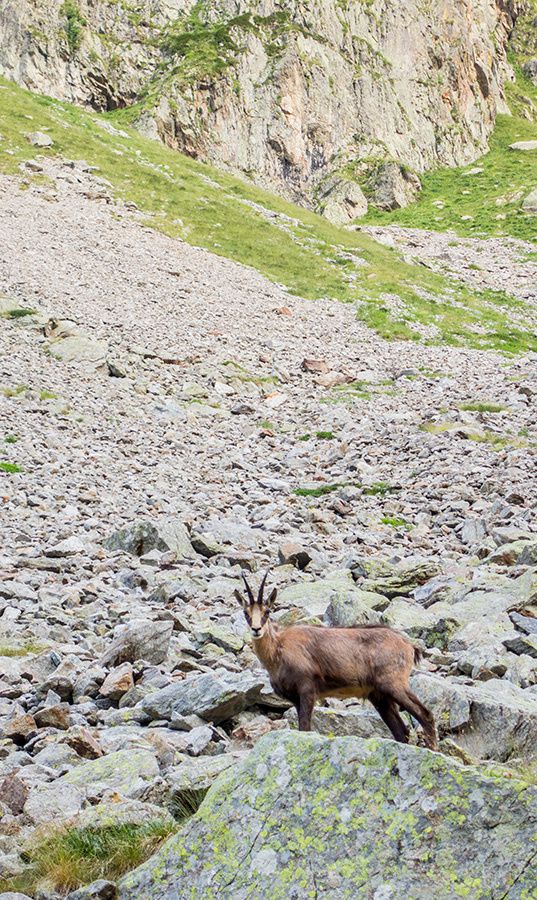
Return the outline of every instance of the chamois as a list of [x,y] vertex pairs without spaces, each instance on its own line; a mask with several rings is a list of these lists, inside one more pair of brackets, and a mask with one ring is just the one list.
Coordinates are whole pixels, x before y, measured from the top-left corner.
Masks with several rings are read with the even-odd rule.
[[437,735],[433,716],[409,687],[409,677],[415,663],[419,662],[422,654],[405,637],[386,625],[366,625],[350,627],[330,627],[301,625],[280,629],[269,618],[278,592],[274,588],[266,601],[263,594],[268,571],[262,580],[256,600],[243,572],[247,599],[237,590],[233,593],[241,605],[252,634],[255,653],[268,672],[273,690],[294,705],[298,714],[299,731],[310,731],[313,709],[317,700],[325,697],[350,698],[367,698],[387,725],[396,741],[408,744],[409,730],[399,713],[399,708],[407,711],[422,725],[426,747],[437,750]]

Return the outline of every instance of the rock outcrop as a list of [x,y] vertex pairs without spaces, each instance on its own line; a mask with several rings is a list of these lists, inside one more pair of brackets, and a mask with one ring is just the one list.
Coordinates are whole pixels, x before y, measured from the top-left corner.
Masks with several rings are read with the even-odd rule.
[[178,149],[248,175],[286,195],[317,206],[340,225],[365,212],[367,200],[351,182],[370,183],[370,199],[388,209],[408,202],[419,185],[418,173],[434,165],[462,165],[483,153],[498,110],[504,110],[503,87],[511,72],[506,62],[506,45],[515,17],[512,7],[494,0],[452,4],[436,0],[425,6],[415,0],[403,5],[384,2],[350,3],[345,0],[293,0],[287,3],[223,0],[209,5],[205,0],[142,0],[132,5],[81,0],[54,0],[44,8],[27,0],[7,0],[0,11],[0,72],[31,89],[100,109],[111,109],[137,103],[130,116],[140,129]]
[[537,886],[534,839],[537,822],[537,789],[495,774],[488,776],[428,751],[379,740],[335,739],[289,733],[264,737],[240,767],[219,777],[196,815],[157,855],[125,878],[118,889],[121,900],[188,897],[248,898],[373,897],[447,898],[456,896],[521,898],[533,896]]

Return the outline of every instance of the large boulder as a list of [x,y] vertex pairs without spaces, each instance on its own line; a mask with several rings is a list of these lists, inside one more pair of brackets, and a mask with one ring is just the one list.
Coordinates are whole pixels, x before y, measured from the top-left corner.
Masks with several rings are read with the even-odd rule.
[[188,531],[182,522],[175,519],[166,519],[164,520],[140,520],[129,526],[115,532],[104,542],[107,549],[111,551],[119,550],[137,556],[142,556],[154,550],[173,553],[179,558],[192,558],[196,555],[191,543]]
[[55,782],[55,786],[66,785],[75,787],[82,791],[88,799],[93,800],[111,791],[129,799],[138,799],[145,796],[150,785],[159,775],[160,769],[154,754],[147,750],[131,748],[127,750],[119,750],[97,759],[89,761],[76,767]]
[[[134,619],[127,623],[119,625],[115,628],[112,644],[106,650],[101,659],[101,665],[111,667],[142,659],[150,663],[157,665],[163,662],[167,655],[173,629],[173,622],[164,620],[155,621],[147,619]],[[108,677],[101,687],[101,691],[108,681]]]
[[430,751],[379,739],[366,740],[344,737],[332,740],[315,734],[284,732],[264,736],[244,762],[219,777],[194,817],[147,862],[119,882],[119,900],[171,900],[182,896],[195,900],[215,896],[222,900],[269,897],[273,900],[317,898],[401,898],[446,900],[460,896],[479,898],[530,898],[537,890],[537,870],[533,864],[537,823],[537,788],[497,775],[488,775]]
[[181,681],[175,682],[146,696],[137,706],[145,716],[152,720],[173,720],[175,716],[186,716],[194,713],[204,719],[218,723],[226,720],[259,701],[265,685],[265,679],[250,672],[232,673],[222,668],[200,674],[193,674]]
[[421,182],[417,175],[396,161],[385,161],[378,164],[371,173],[366,183],[371,201],[378,209],[386,211],[393,210],[405,207],[415,200],[417,195],[421,189]]
[[448,735],[462,748],[474,757],[505,762],[512,758],[531,759],[537,757],[537,695],[507,681],[495,678],[488,681],[469,684],[427,673],[415,673],[411,680],[412,689],[434,714],[441,735]]
[[537,187],[526,196],[522,202],[522,207],[523,211],[531,213],[537,213]]
[[525,62],[522,66],[522,72],[533,84],[537,86],[537,59],[533,58]]
[[356,182],[344,178],[332,177],[324,184],[319,200],[318,211],[334,225],[346,225],[354,219],[367,213],[368,205],[367,200],[361,188]]

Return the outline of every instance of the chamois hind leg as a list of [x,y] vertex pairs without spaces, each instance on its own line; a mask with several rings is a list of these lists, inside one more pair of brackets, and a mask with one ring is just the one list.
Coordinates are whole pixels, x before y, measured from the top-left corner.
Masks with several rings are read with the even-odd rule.
[[391,689],[390,694],[400,707],[408,712],[421,724],[424,734],[426,746],[432,750],[438,750],[437,736],[434,718],[432,714],[409,688],[402,688],[398,689]]
[[408,743],[409,737],[409,729],[399,714],[396,703],[391,698],[381,694],[372,694],[368,698],[390,730],[395,740],[404,743]]
[[305,693],[300,695],[297,706],[299,731],[311,731],[311,721],[313,710],[315,703],[315,695],[312,693]]

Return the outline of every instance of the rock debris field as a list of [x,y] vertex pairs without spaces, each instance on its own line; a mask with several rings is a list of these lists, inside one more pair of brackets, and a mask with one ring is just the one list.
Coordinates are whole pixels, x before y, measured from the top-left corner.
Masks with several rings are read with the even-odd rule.
[[[424,661],[412,678],[414,690],[436,715],[443,750],[451,760],[524,772],[537,763],[537,358],[411,343],[388,343],[357,321],[352,305],[297,299],[251,270],[147,229],[133,210],[113,202],[84,165],[46,164],[55,184],[21,191],[17,178],[1,177],[0,189],[0,878],[8,879],[24,870],[23,850],[37,827],[55,822],[91,823],[102,812],[131,823],[171,814],[189,795],[205,791],[221,771],[237,772],[254,745],[267,732],[293,729],[296,715],[274,693],[248,642],[243,615],[232,596],[244,568],[256,585],[267,565],[279,590],[275,616],[283,625],[302,621],[338,625],[384,622],[401,629],[424,648]],[[361,702],[332,700],[317,708],[313,725],[322,735],[389,737],[374,709]],[[122,897],[209,897],[211,893],[155,893],[139,883],[119,890]],[[343,882],[319,882],[318,896],[347,897]],[[258,897],[247,878],[236,891],[224,889],[219,897]],[[530,296],[513,255],[512,282]]]

